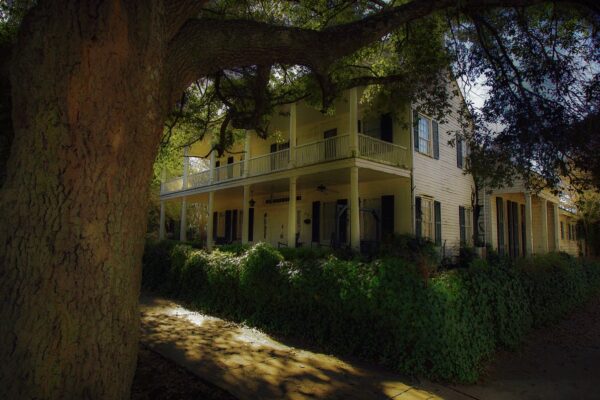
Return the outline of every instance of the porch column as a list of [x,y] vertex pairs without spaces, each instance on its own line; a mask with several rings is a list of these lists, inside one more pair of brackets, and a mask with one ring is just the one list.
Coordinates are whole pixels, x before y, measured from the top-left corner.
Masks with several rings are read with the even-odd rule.
[[187,239],[187,225],[186,216],[187,206],[187,202],[185,197],[183,197],[182,200],[181,204],[180,225],[180,241],[186,241]]
[[214,223],[213,225],[214,199],[214,192],[212,191],[207,194],[209,195],[208,202],[208,208],[207,231],[207,249],[211,251],[214,245],[213,230]]
[[541,237],[541,241],[542,253],[548,253],[548,228],[547,203],[547,199],[540,198],[541,220],[541,228],[542,232]]
[[559,250],[560,252],[560,230],[559,215],[559,211],[558,204],[556,203],[552,203],[553,213],[553,218],[554,240],[554,251],[558,252]]
[[358,131],[358,106],[357,89],[356,87],[349,90],[349,118],[348,122],[349,130],[349,148],[351,156],[358,156],[359,152]]
[[215,152],[213,149],[210,154],[210,182],[211,184],[214,182],[215,178],[215,164],[216,166],[215,157]]
[[296,147],[297,143],[296,140],[297,126],[296,121],[297,123],[296,110],[296,103],[292,103],[290,106],[290,117],[289,124],[290,122],[289,131],[289,161],[292,166],[296,164]]
[[289,194],[288,217],[288,247],[292,248],[296,247],[296,239],[295,241],[296,233],[296,189],[297,177],[293,176],[294,177],[290,177],[289,186]]
[[164,201],[160,201],[160,212],[159,233],[159,240],[164,240],[165,238],[165,205]]
[[350,240],[351,248],[355,250],[360,250],[360,220],[358,174],[358,167],[354,166],[350,168]]
[[532,255],[533,251],[533,233],[532,228],[533,224],[532,209],[532,198],[530,193],[525,193],[525,220],[526,236],[526,240],[525,247],[526,255]]
[[243,190],[243,201],[242,224],[242,244],[248,244],[249,212],[249,208],[250,186],[248,185],[244,185]]
[[249,161],[250,157],[251,137],[251,133],[250,131],[246,131],[246,133],[244,145],[244,154],[243,173],[243,177],[247,177],[249,173],[249,165],[250,167]]
[[[183,196],[181,206],[180,229],[180,241],[187,241],[187,223],[186,218],[187,206],[187,202],[185,197]],[[189,156],[188,158],[189,147],[185,147],[184,150],[183,166],[182,189],[184,190],[188,189],[187,182],[188,175],[189,169]]]

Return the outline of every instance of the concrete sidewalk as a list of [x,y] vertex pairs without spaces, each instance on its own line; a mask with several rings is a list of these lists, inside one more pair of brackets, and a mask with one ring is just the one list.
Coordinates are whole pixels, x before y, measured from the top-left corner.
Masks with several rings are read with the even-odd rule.
[[299,349],[283,344],[256,330],[213,317],[188,310],[174,302],[158,298],[142,297],[140,306],[142,315],[142,342],[155,351],[183,366],[204,379],[221,387],[240,399],[305,399],[309,398],[328,399],[396,399],[400,400],[419,399],[472,399],[453,390],[436,384],[426,383],[417,387],[408,383],[399,376],[376,368],[351,364],[332,356]]

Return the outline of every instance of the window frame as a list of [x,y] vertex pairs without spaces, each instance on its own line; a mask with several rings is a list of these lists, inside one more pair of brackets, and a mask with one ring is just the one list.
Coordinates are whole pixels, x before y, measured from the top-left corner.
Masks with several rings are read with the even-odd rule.
[[[435,241],[435,230],[434,199],[430,197],[421,196],[421,236],[430,240]],[[425,210],[427,209],[426,204],[427,204],[429,208],[427,214],[428,222],[426,222],[426,215]],[[426,234],[426,223],[429,227],[429,234]]]
[[[418,112],[418,118],[417,125],[419,142],[417,148],[419,153],[433,158],[433,120],[430,118]],[[421,124],[420,125],[421,118],[427,122],[428,135],[429,139],[422,139],[421,134],[421,128],[420,130]],[[427,140],[427,152],[423,152],[421,149],[421,140]]]

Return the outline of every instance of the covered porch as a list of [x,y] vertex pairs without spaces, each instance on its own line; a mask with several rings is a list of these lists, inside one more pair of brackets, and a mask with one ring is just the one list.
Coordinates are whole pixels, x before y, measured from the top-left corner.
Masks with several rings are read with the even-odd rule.
[[[386,236],[395,233],[410,233],[412,229],[412,211],[410,178],[391,172],[354,164],[342,165],[338,164],[326,169],[307,171],[292,171],[286,176],[278,176],[274,179],[218,189],[169,200],[182,202],[180,240],[198,240],[209,249],[216,245],[230,243],[246,243],[267,242],[277,247],[312,247],[317,246],[350,247],[356,250],[367,250],[375,246]],[[189,230],[185,213],[190,204],[200,204],[200,209],[205,210],[205,216],[199,220],[202,225]],[[186,236],[188,231],[196,232],[198,237],[190,238]],[[164,226],[161,225],[161,237],[165,237]],[[295,175],[291,172],[304,172]]]

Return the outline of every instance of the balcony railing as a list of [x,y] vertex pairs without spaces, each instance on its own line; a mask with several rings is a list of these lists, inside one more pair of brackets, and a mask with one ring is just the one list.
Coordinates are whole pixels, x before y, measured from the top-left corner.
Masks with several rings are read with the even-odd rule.
[[349,157],[349,135],[341,135],[302,145],[296,147],[296,166],[302,166],[320,163]]
[[250,176],[255,176],[282,170],[288,168],[289,164],[289,149],[285,149],[276,152],[249,159],[248,174]]
[[[311,165],[350,157],[350,136],[345,134],[301,145],[296,147],[295,160],[294,166],[290,162],[290,150],[286,149],[252,158],[246,161],[241,161],[217,167],[213,171],[207,170],[188,175],[185,187],[182,176],[164,182],[161,186],[161,194],[165,194],[243,178],[262,175],[283,170],[290,168]],[[358,157],[395,166],[407,166],[407,148],[368,136],[358,134]]]
[[362,158],[397,166],[403,166],[407,165],[406,159],[407,155],[407,149],[403,146],[398,145],[362,134],[358,134],[359,156]]

